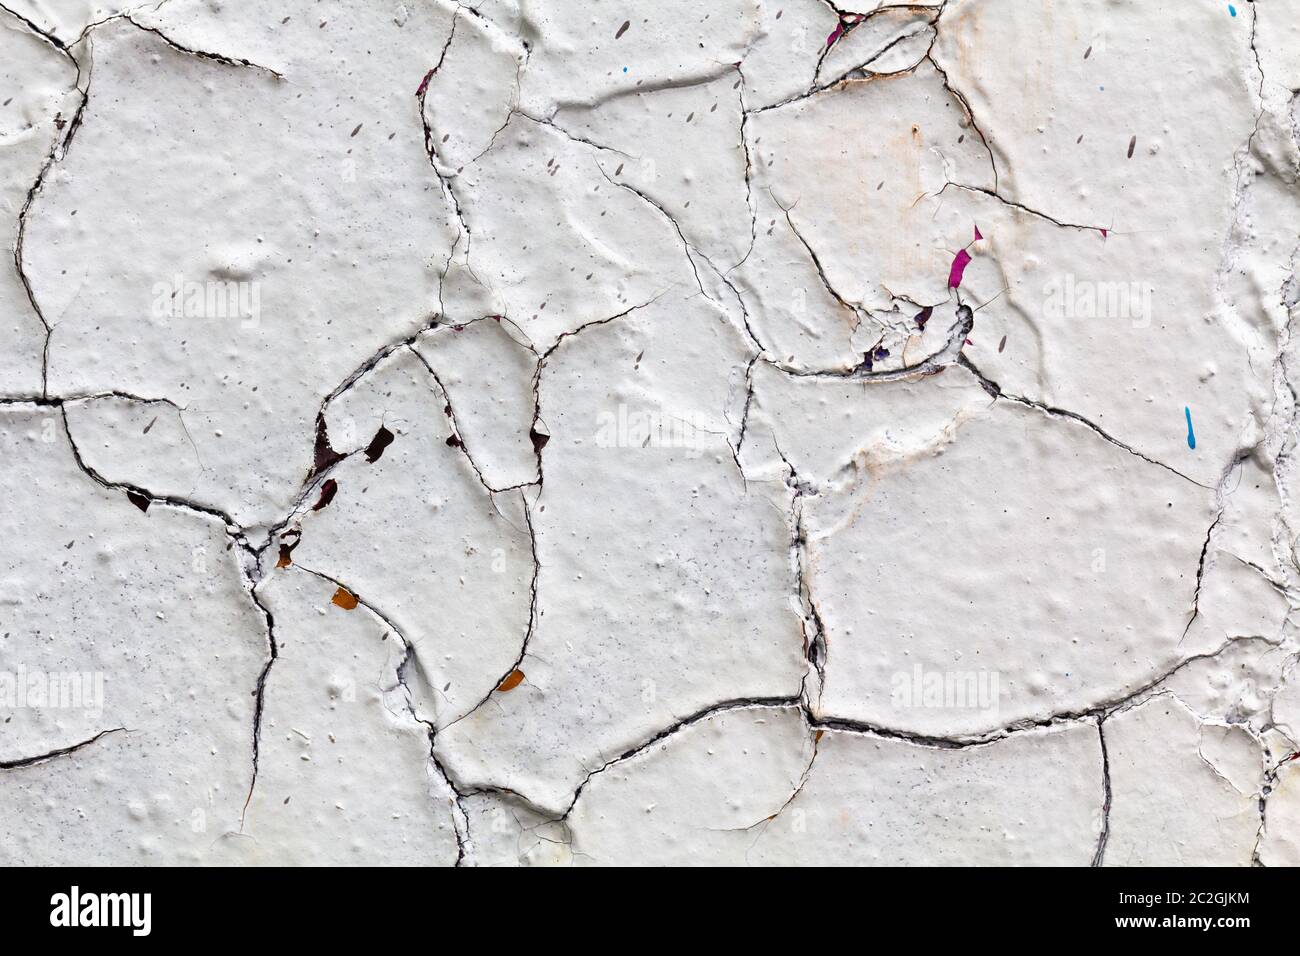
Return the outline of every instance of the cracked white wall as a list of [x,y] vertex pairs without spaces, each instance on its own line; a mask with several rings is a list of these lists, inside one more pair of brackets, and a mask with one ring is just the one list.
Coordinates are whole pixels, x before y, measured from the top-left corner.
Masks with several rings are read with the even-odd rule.
[[11,254],[0,269],[0,568],[0,863],[811,864],[1300,864],[1300,655],[1294,315],[1300,212],[1300,11],[1284,0],[1038,3],[986,0],[901,4],[841,1],[315,0],[5,0],[0,6],[0,204]]

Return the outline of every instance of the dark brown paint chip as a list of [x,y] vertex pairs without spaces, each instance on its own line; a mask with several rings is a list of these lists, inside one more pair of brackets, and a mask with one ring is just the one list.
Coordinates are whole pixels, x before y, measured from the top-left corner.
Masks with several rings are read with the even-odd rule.
[[312,476],[318,475],[345,457],[345,456],[333,450],[330,444],[325,420],[323,415],[317,416]]
[[385,450],[394,441],[394,434],[385,427],[381,426],[364,452],[367,461],[373,464],[382,456]]
[[336,494],[338,489],[338,482],[334,479],[328,479],[322,484],[320,495],[312,510],[318,511],[329,505],[332,501]]

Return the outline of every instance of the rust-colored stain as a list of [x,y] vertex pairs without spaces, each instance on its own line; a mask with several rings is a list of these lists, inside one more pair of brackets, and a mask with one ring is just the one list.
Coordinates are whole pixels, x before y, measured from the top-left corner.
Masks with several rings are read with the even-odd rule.
[[282,535],[279,547],[279,553],[276,568],[284,568],[292,565],[292,553],[301,541],[301,531],[297,529],[290,529]]
[[332,598],[332,603],[346,610],[354,610],[358,605],[358,599],[352,594],[344,588],[340,586]]
[[824,730],[818,729],[815,735],[815,742],[820,742],[825,732]]
[[513,689],[523,682],[525,675],[521,670],[515,669],[500,683],[496,689],[500,692],[507,692]]

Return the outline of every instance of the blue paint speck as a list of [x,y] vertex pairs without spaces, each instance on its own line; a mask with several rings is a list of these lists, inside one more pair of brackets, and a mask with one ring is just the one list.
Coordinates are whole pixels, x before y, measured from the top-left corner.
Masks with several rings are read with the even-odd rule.
[[[627,66],[623,67],[623,73],[627,73],[628,72],[628,68],[626,67]],[[1234,15],[1235,17],[1235,13],[1234,11]]]
[[1231,16],[1235,18],[1237,15],[1237,11],[1233,5],[1229,4],[1228,7]]
[[1194,450],[1196,447],[1196,440],[1193,429],[1191,415],[1189,407],[1185,407],[1185,413],[1188,431],[1187,434],[1187,441],[1189,448]]

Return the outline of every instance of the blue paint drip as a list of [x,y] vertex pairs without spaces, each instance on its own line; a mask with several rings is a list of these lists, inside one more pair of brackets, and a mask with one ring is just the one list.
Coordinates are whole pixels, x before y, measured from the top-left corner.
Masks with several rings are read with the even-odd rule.
[[1190,407],[1185,407],[1185,413],[1188,431],[1187,434],[1187,441],[1189,448],[1194,450],[1196,447],[1196,439],[1194,434],[1190,410]]
[[1231,16],[1235,18],[1237,15],[1237,11],[1233,5],[1229,4],[1228,7]]

